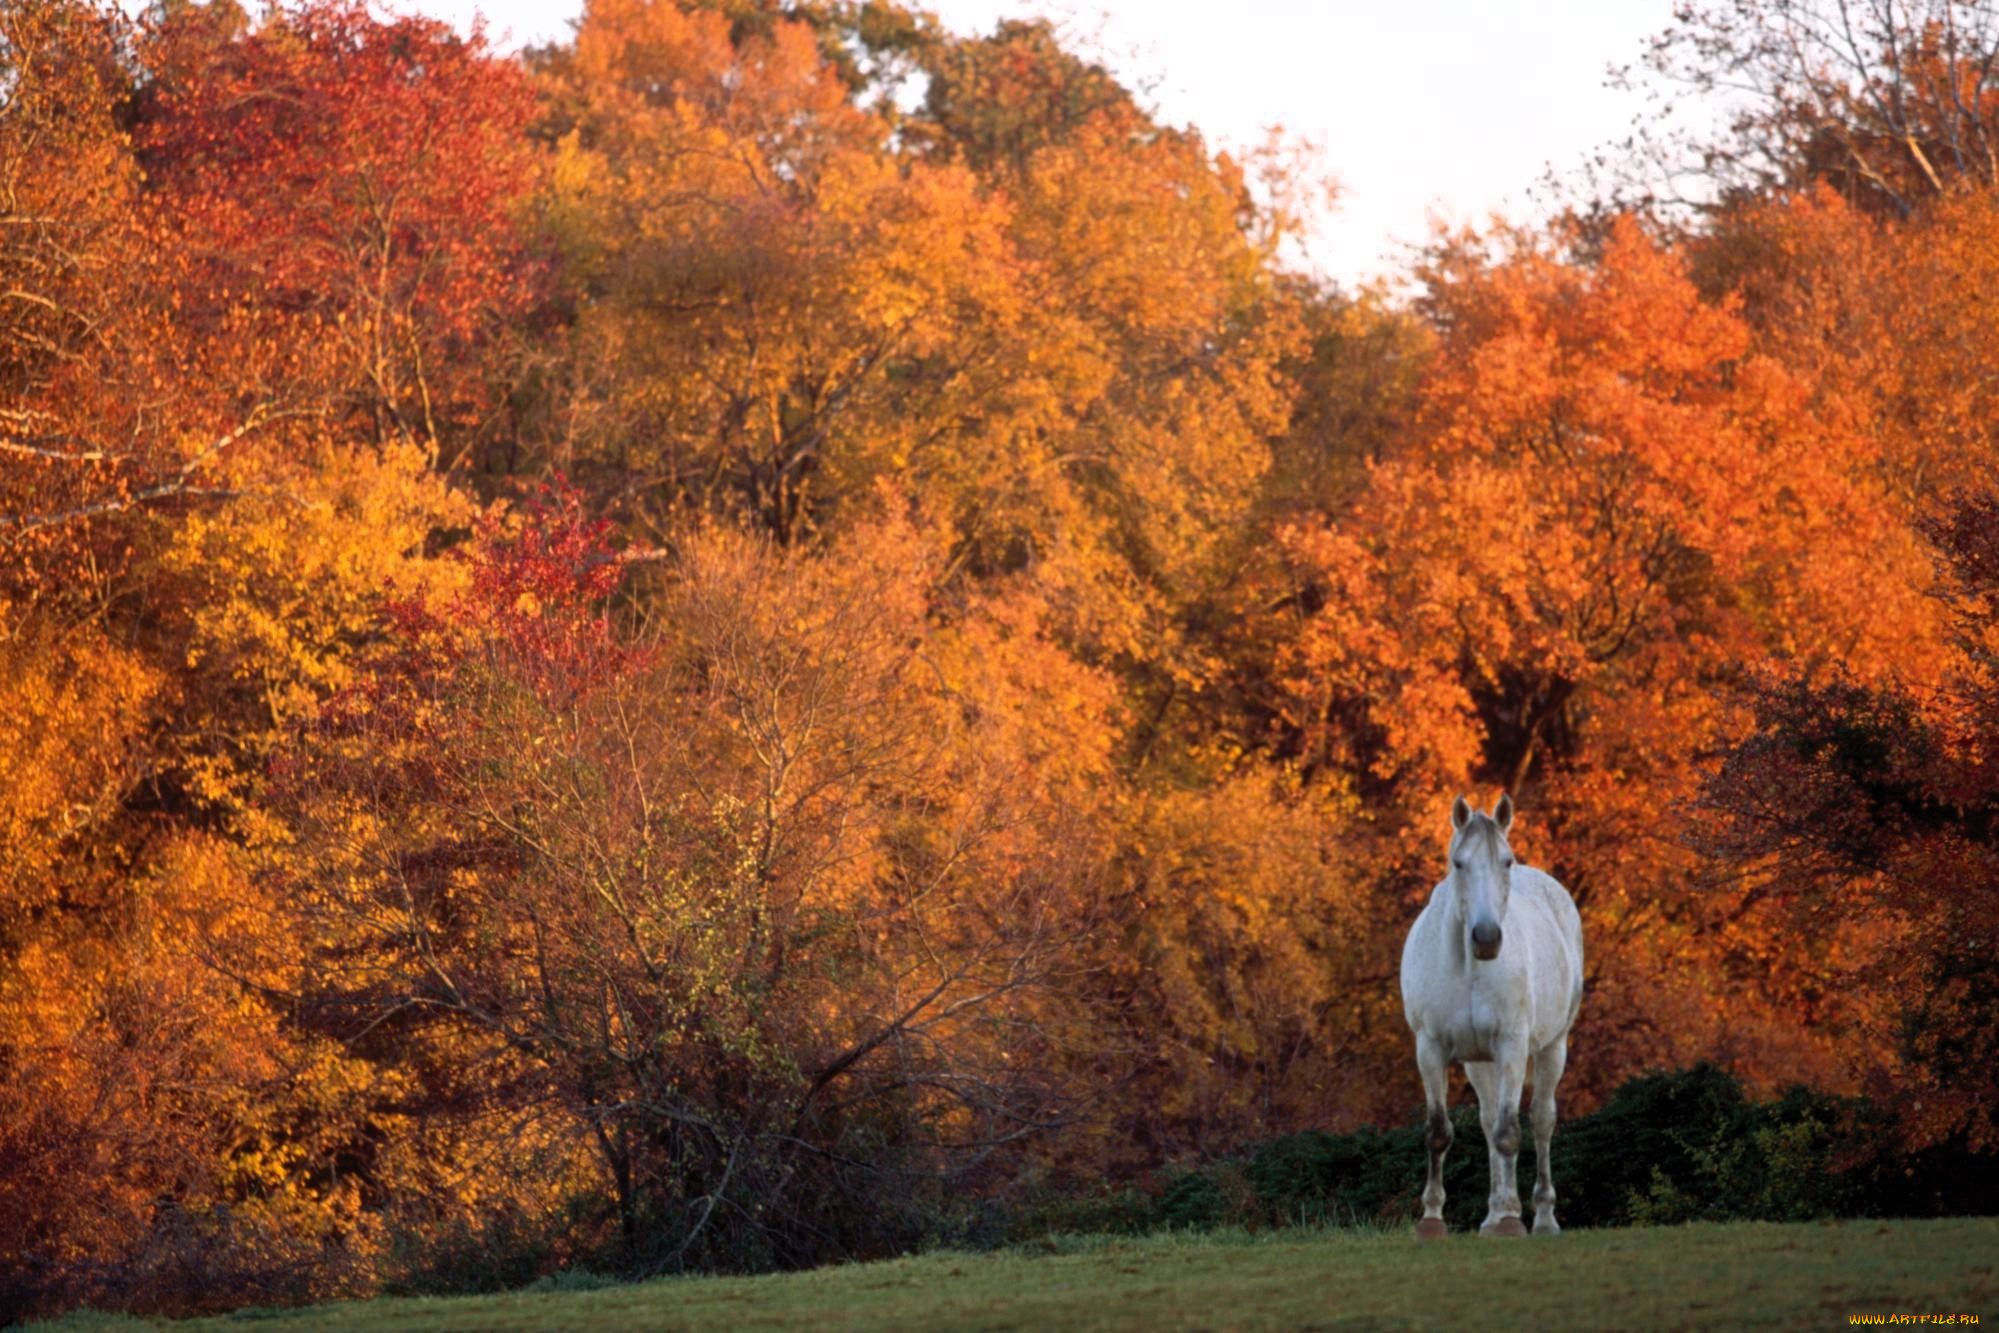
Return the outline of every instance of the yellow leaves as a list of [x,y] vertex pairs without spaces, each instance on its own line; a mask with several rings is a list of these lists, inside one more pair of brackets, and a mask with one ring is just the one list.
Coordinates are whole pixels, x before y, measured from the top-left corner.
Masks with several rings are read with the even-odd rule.
[[1121,839],[1133,911],[1115,954],[1118,964],[1136,969],[1130,984],[1143,995],[1148,1038],[1167,1072],[1157,1091],[1167,1122],[1254,1124],[1276,1104],[1294,1112],[1314,1103],[1311,1082],[1290,1083],[1289,1059],[1328,1048],[1322,1022],[1343,1005],[1352,970],[1370,965],[1354,942],[1372,937],[1374,902],[1367,869],[1344,855],[1360,813],[1351,797],[1303,787],[1265,768],[1143,797]]
[[999,770],[1027,774],[1065,803],[1080,807],[1097,802],[1099,788],[1110,780],[1121,708],[1117,683],[1109,673],[1085,667],[1046,635],[1046,606],[1025,591],[984,598],[953,625],[936,636],[928,655],[971,722],[970,749]]
[[[281,965],[295,942],[275,933],[271,905],[254,897],[234,847],[188,834],[159,849],[155,871],[116,885],[90,920],[54,916],[10,935],[8,965],[0,970],[0,1042],[13,1072],[0,1089],[0,1131],[16,1167],[0,1185],[0,1234],[10,1248],[29,1243],[28,1228],[45,1229],[31,1243],[66,1258],[115,1255],[142,1235],[161,1196],[177,1198],[194,1211],[214,1202],[275,1192],[308,1204],[302,1173],[306,1162],[324,1160],[319,1145],[303,1144],[292,1130],[315,1097],[314,1076],[330,1057],[302,1060],[260,995],[238,977],[285,983],[297,974]],[[287,1076],[283,1099],[268,1095],[281,1070]]]
[[0,640],[0,929],[19,915],[35,912],[62,891],[71,858],[104,836],[129,786],[144,771],[144,733],[164,684],[161,675],[99,634],[79,630],[63,636],[29,619]]
[[[1241,176],[1189,134],[1155,132],[1127,111],[1084,122],[1025,157],[1019,177],[979,154],[885,152],[882,127],[847,106],[802,26],[729,42],[711,16],[622,3],[591,10],[572,63],[557,62],[552,76],[588,131],[560,147],[555,206],[594,291],[579,336],[594,381],[582,416],[600,454],[653,458],[679,489],[661,502],[742,515],[787,543],[832,536],[885,476],[959,527],[978,569],[1031,567],[1048,594],[1054,636],[1098,658],[1178,655],[1172,608],[1224,577],[1230,542],[1257,495],[1289,406],[1278,364],[1298,338],[1242,212]],[[968,46],[968,63],[943,78],[996,76]],[[735,81],[727,100],[706,92],[714,78]]]
[[440,596],[463,577],[452,562],[425,558],[425,541],[434,529],[468,523],[472,508],[430,471],[426,455],[412,444],[391,444],[375,451],[319,444],[298,457],[271,450],[247,451],[226,465],[252,494],[219,509],[189,516],[174,526],[157,563],[156,597],[179,612],[183,658],[212,736],[217,722],[227,718],[226,747],[190,746],[187,763],[203,800],[226,808],[241,801],[242,755],[261,751],[279,730],[314,711],[326,695],[351,681],[354,648],[369,636],[388,594],[418,599]]

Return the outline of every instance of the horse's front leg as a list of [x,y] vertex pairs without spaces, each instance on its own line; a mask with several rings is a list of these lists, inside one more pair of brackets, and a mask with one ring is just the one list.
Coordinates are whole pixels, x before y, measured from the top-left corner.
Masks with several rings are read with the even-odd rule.
[[1428,1178],[1422,1197],[1424,1212],[1416,1233],[1422,1239],[1440,1238],[1448,1233],[1442,1214],[1446,1196],[1443,1182],[1443,1165],[1453,1134],[1447,1107],[1448,1081],[1448,1064],[1441,1046],[1420,1031],[1417,1036],[1417,1060],[1426,1100],[1426,1143],[1428,1150]]
[[1480,1228],[1482,1234],[1500,1236],[1525,1236],[1516,1179],[1517,1155],[1521,1143],[1520,1103],[1524,1087],[1526,1061],[1524,1052],[1504,1048],[1494,1051],[1495,1060],[1465,1066],[1479,1099],[1481,1122],[1488,1143],[1490,1183],[1487,1215]]
[[1551,1140],[1556,1120],[1556,1089],[1565,1069],[1567,1038],[1565,1034],[1541,1049],[1534,1058],[1533,1126],[1537,1148],[1537,1178],[1533,1196],[1535,1214],[1532,1230],[1535,1235],[1558,1235],[1561,1229],[1554,1216],[1556,1193],[1552,1183]]

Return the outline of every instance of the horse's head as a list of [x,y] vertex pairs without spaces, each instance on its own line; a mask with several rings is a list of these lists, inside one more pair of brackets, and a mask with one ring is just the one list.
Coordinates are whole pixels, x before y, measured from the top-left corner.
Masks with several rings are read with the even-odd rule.
[[1502,925],[1507,907],[1514,858],[1507,840],[1514,813],[1510,795],[1502,794],[1490,815],[1475,811],[1460,795],[1452,808],[1453,833],[1450,844],[1450,877],[1460,915],[1468,932],[1468,946],[1474,958],[1489,962],[1498,956],[1502,942]]

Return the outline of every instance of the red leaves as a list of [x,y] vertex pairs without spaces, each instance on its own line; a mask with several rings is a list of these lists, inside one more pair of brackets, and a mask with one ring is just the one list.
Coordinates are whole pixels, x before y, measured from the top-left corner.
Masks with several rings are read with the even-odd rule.
[[467,739],[493,724],[482,712],[503,698],[528,730],[590,708],[612,688],[630,681],[654,661],[653,649],[617,634],[607,607],[627,568],[609,544],[609,524],[586,516],[580,495],[560,481],[540,487],[518,510],[497,506],[477,519],[472,540],[443,558],[463,568],[458,590],[442,594],[391,596],[381,608],[385,640],[362,664],[360,679],[332,696],[305,734],[323,751],[306,764],[281,763],[267,773],[287,793],[306,791],[321,777],[314,764],[348,772],[391,773],[411,791],[438,792],[462,783]]
[[615,590],[624,572],[609,544],[610,521],[587,516],[582,495],[560,479],[538,488],[519,521],[510,524],[505,513],[487,513],[478,523],[473,585],[475,601],[501,615],[539,609],[571,611],[608,598]]
[[485,663],[514,673],[548,702],[580,696],[635,668],[645,659],[642,650],[617,642],[604,603],[616,592],[626,569],[609,543],[610,523],[587,517],[580,494],[562,481],[540,487],[519,512],[496,509],[479,518],[471,545],[457,556],[469,566],[468,590],[433,606],[409,599],[391,602],[386,613],[400,644],[386,679],[448,692],[457,673]]
[[156,74],[137,138],[164,220],[188,259],[179,294],[187,319],[209,339],[209,372],[245,390],[318,400],[379,438],[396,433],[435,445],[472,427],[486,410],[478,384],[495,341],[531,300],[534,268],[516,219],[534,167],[525,129],[535,106],[531,85],[518,63],[489,55],[480,38],[460,39],[443,23],[411,16],[377,22],[359,5],[330,0],[279,10],[252,32],[236,33],[200,9],[167,10],[142,47]]

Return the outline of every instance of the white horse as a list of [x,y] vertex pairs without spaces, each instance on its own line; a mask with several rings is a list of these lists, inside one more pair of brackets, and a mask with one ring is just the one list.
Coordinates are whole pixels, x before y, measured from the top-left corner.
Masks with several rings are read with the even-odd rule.
[[1565,1069],[1568,1033],[1578,1014],[1583,984],[1583,953],[1579,915],[1565,888],[1545,872],[1516,864],[1507,840],[1514,812],[1510,796],[1502,795],[1490,816],[1474,811],[1461,796],[1453,804],[1449,871],[1410,930],[1401,961],[1401,990],[1426,1097],[1429,1165],[1419,1237],[1444,1236],[1442,1165],[1453,1134],[1447,1111],[1448,1065],[1459,1061],[1476,1092],[1489,1149],[1490,1202],[1481,1233],[1502,1236],[1525,1236],[1515,1173],[1520,1137],[1519,1110],[1531,1060],[1537,1169],[1533,1233],[1557,1235],[1549,1153],[1555,1118],[1555,1090]]

